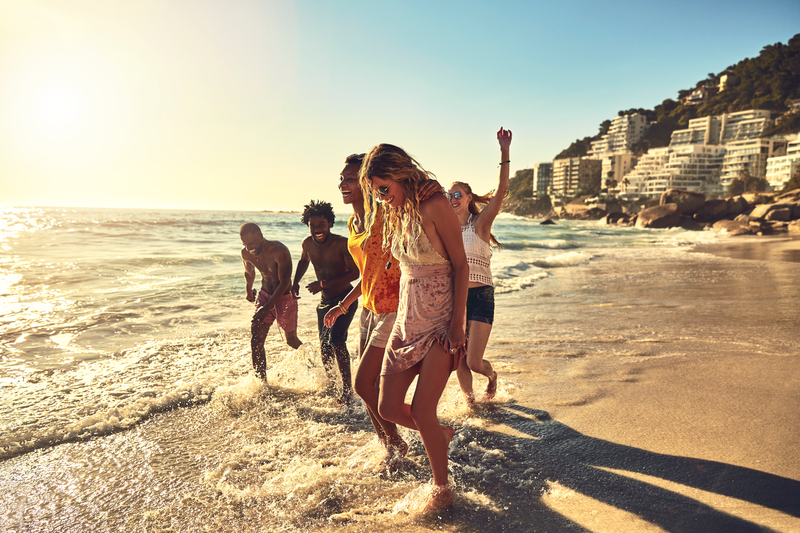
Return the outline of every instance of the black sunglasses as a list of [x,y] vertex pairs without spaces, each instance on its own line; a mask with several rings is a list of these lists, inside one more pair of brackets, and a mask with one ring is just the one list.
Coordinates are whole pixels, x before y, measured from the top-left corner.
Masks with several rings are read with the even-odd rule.
[[450,194],[452,193],[446,192],[445,194],[448,199],[455,198],[453,199],[459,200],[461,199],[463,195],[461,191],[455,191],[457,192]]
[[384,197],[388,195],[389,191],[389,185],[385,185],[387,186],[377,187],[376,192],[382,197]]

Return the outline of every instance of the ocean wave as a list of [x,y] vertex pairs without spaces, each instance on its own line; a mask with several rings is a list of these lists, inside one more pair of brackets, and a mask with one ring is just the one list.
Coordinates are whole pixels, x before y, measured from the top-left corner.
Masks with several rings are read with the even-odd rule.
[[544,259],[535,261],[532,263],[536,266],[542,268],[553,268],[575,266],[586,263],[591,260],[594,256],[585,252],[569,252],[564,254],[549,256]]
[[503,242],[503,249],[514,250],[541,249],[569,249],[580,248],[582,245],[578,243],[564,240],[532,241],[523,240],[519,241]]
[[499,279],[495,281],[495,294],[501,294],[524,290],[526,288],[534,286],[536,282],[549,276],[549,274],[545,272],[540,272],[527,276],[523,276],[505,279]]

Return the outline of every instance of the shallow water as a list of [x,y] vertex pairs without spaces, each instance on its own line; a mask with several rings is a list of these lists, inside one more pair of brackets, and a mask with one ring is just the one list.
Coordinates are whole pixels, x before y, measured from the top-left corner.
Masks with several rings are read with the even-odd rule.
[[[725,338],[724,348],[784,357],[799,354],[793,326],[798,322],[796,269],[690,253],[690,245],[725,239],[712,232],[648,231],[571,222],[550,227],[509,216],[499,219],[494,231],[507,247],[494,256],[498,312],[487,355],[501,374],[498,398],[474,411],[465,406],[453,375],[439,406],[441,420],[458,428],[450,450],[450,469],[457,496],[454,508],[433,521],[410,520],[429,487],[430,472],[422,443],[413,431],[402,432],[412,446],[401,472],[389,475],[379,469],[382,451],[360,401],[343,408],[336,404],[320,362],[312,294],[300,299],[299,351],[288,349],[276,328],[267,340],[269,387],[254,378],[250,364],[248,324],[252,308],[244,299],[237,232],[242,221],[258,221],[267,236],[287,243],[296,261],[306,229],[294,214],[21,209],[5,213],[1,339],[2,361],[0,419],[3,449],[0,526],[10,531],[297,531],[334,529],[338,531],[421,531],[439,528],[452,531],[520,530],[534,515],[543,531],[573,527],[562,515],[544,512],[543,496],[564,473],[562,464],[541,458],[543,447],[574,440],[577,432],[553,418],[561,409],[593,403],[613,388],[637,379],[640,361],[720,352],[712,340]],[[357,325],[354,320],[348,346],[356,357]],[[752,280],[756,274],[764,281],[754,290]],[[768,321],[762,314],[766,306],[774,310]]]

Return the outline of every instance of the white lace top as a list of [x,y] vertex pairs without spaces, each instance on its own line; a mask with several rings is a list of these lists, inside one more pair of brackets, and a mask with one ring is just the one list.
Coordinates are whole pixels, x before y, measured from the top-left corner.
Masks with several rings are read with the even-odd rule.
[[470,219],[466,225],[461,226],[465,251],[469,268],[469,281],[479,283],[486,285],[493,286],[491,267],[491,259],[493,252],[491,244],[481,239],[476,232],[474,224],[475,218],[470,214]]

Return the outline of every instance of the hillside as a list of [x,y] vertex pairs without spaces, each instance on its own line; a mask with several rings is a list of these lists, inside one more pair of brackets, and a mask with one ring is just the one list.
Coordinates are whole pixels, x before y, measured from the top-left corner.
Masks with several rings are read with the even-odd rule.
[[[715,74],[710,72],[707,77],[698,81],[694,88],[679,90],[677,100],[667,99],[653,109],[632,109],[619,111],[617,115],[622,116],[636,112],[645,115],[649,122],[656,122],[647,131],[641,141],[634,146],[634,152],[643,153],[650,148],[668,146],[673,131],[687,128],[690,119],[753,109],[771,110],[774,118],[779,115],[788,114],[781,122],[764,135],[770,135],[800,132],[800,112],[788,113],[791,108],[791,100],[800,99],[800,33],[789,39],[787,44],[778,43],[764,47],[758,57],[745,59]],[[608,130],[611,121],[604,121],[600,126],[600,131],[595,136],[578,139],[557,155],[554,159],[585,156],[592,141],[600,139]],[[704,87],[708,90],[708,98],[700,105],[683,105],[680,100],[693,91]],[[716,89],[723,75],[728,75],[730,81],[723,92]]]

